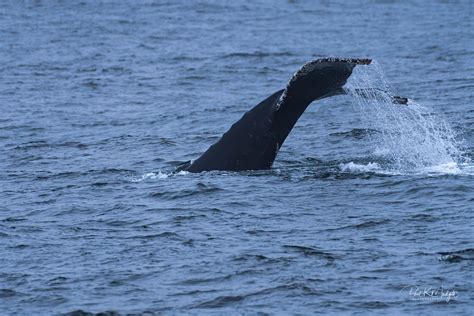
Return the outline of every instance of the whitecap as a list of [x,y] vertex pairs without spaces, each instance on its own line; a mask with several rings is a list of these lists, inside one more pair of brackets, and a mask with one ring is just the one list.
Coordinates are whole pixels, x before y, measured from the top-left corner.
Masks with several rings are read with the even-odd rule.
[[382,170],[379,164],[375,162],[370,162],[366,165],[362,164],[357,164],[353,162],[351,162],[344,164],[340,164],[339,167],[343,172],[359,173],[380,171]]

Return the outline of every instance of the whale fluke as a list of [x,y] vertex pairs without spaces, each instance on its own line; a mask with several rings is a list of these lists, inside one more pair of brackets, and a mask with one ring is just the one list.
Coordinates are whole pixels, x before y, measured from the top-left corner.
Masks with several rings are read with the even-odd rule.
[[227,170],[234,171],[267,169],[271,167],[281,146],[299,118],[312,101],[343,93],[343,87],[356,65],[367,65],[371,63],[371,59],[338,58],[325,58],[311,61],[302,66],[291,78],[285,89],[277,91],[261,102],[249,111],[238,121],[213,145],[197,159],[193,162],[182,166],[178,169],[193,172],[216,170]]

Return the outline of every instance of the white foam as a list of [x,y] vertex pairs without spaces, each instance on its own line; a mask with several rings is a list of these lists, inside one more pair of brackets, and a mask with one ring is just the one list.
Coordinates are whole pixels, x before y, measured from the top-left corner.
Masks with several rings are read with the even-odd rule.
[[339,167],[343,172],[359,173],[370,172],[382,171],[381,167],[378,163],[374,162],[369,162],[369,163],[365,165],[361,164],[357,164],[353,162],[351,162],[344,164],[340,164]]
[[448,163],[426,167],[420,170],[422,173],[437,174],[461,174],[462,172],[458,165],[454,162],[449,162],[451,163]]
[[165,173],[163,173],[160,171],[157,173],[152,172],[150,173],[146,173],[141,176],[142,177],[136,178],[132,178],[132,182],[139,182],[149,180],[161,179],[165,179],[169,177],[169,174]]
[[172,172],[167,173],[163,173],[161,170],[157,172],[152,172],[143,174],[141,177],[132,177],[131,181],[134,182],[140,182],[148,180],[166,179],[173,176],[181,176],[189,174],[189,172],[185,171],[180,171],[176,173]]

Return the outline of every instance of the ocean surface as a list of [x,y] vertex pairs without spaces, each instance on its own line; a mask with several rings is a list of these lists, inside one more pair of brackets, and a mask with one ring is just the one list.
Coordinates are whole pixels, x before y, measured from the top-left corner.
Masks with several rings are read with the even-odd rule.
[[[0,315],[91,315],[95,313],[151,315],[158,314],[359,314],[472,315],[474,311],[474,49],[474,1],[81,1],[7,1],[0,1]],[[350,93],[312,103],[281,148],[272,169],[263,171],[184,173],[173,172],[180,163],[197,158],[248,110],[277,90],[284,88],[292,74],[307,61],[325,56],[374,58],[373,66],[358,66],[348,83],[348,89],[378,86],[410,99],[408,107],[361,98]]]

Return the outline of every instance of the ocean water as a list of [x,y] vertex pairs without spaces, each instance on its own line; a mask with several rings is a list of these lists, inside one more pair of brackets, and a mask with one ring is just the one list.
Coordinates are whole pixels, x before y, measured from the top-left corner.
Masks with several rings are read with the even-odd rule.
[[[107,311],[111,314],[362,314],[471,315],[474,311],[474,162],[474,48],[473,1],[101,1],[24,1],[0,1],[0,315],[88,315]],[[374,58],[374,65],[357,68],[347,85],[348,91],[376,87],[410,99],[408,106],[391,104],[385,97],[367,99],[351,93],[314,102],[299,120],[270,170],[241,172],[173,173],[178,163],[197,158],[249,109],[284,85],[304,62],[326,56]]]

